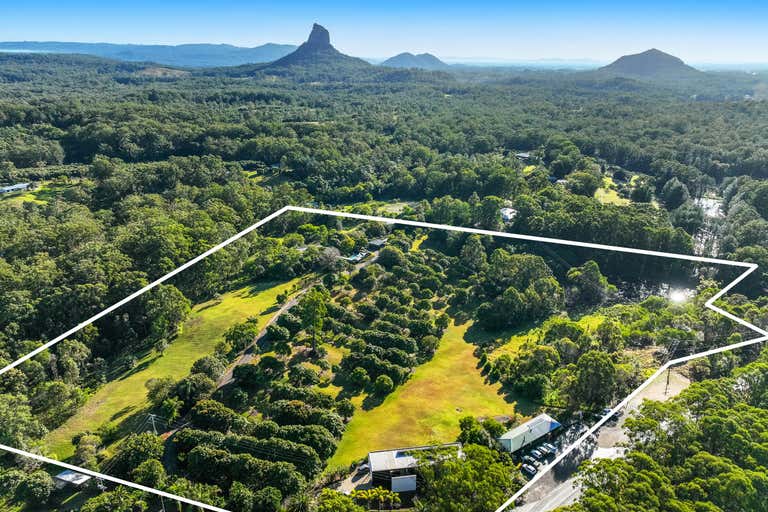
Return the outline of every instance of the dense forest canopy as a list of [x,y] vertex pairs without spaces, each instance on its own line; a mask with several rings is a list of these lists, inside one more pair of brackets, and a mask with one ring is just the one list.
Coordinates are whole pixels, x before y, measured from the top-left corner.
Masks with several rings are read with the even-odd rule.
[[[768,116],[763,77],[708,73],[683,83],[653,82],[599,74],[486,69],[430,72],[337,62],[332,67],[252,65],[189,71],[76,55],[0,54],[0,183],[32,182],[32,190],[0,196],[0,361],[5,365],[285,205],[318,205],[433,222],[755,262],[762,270],[722,306],[758,325],[765,322],[768,256]],[[140,372],[185,337],[182,327],[228,300],[235,289],[277,286],[268,306],[279,312],[273,324],[248,315],[207,336],[212,349],[191,359],[181,375],[148,379],[140,398],[173,435],[170,441],[122,421],[89,425],[66,438],[71,462],[240,512],[280,510],[358,510],[372,502],[396,504],[392,494],[346,496],[321,487],[350,468],[328,468],[356,411],[378,408],[435,357],[451,326],[471,321],[478,374],[505,393],[567,416],[600,411],[633,390],[664,357],[740,342],[748,332],[701,306],[723,283],[735,277],[726,270],[576,249],[557,249],[459,233],[400,229],[381,223],[348,222],[293,212],[286,214],[3,376],[0,382],[0,443],[38,451],[106,385]],[[629,424],[633,450],[625,460],[588,464],[582,471],[583,499],[570,510],[759,510],[766,472],[758,431],[727,423],[730,416],[761,426],[766,407],[758,385],[765,357],[755,348],[705,359],[690,370],[695,385],[673,402],[645,406]],[[505,425],[469,417],[461,420],[459,440],[467,446],[465,459],[440,461],[421,470],[425,491],[413,505],[419,510],[488,510],[522,486],[516,463],[493,442]],[[19,466],[6,455],[0,485],[6,502],[33,510],[68,510],[46,468]],[[141,510],[158,505],[154,497],[119,487],[81,493],[83,511]],[[689,287],[696,297],[682,306],[659,296],[659,289],[628,293],[657,281]],[[724,472],[743,491],[735,497],[713,483]],[[660,425],[670,417],[685,435],[670,437]],[[505,350],[511,334],[525,339],[513,352]],[[354,258],[375,249],[375,260],[356,264]],[[737,394],[734,382],[750,382],[748,394]],[[717,213],[708,212],[704,200],[715,200]],[[476,490],[453,484],[476,480]],[[711,435],[735,432],[715,444]]]

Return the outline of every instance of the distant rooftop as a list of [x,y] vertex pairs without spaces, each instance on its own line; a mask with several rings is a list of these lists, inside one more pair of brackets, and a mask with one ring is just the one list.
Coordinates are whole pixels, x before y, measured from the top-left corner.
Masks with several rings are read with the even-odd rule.
[[369,245],[379,247],[385,245],[388,239],[387,237],[383,237],[379,238],[376,238],[369,240]]
[[500,209],[500,213],[502,217],[502,219],[506,222],[512,221],[516,216],[518,212],[514,208],[506,207]]
[[78,487],[82,485],[91,479],[91,477],[87,475],[69,470],[65,470],[55,476],[55,480],[64,484],[70,484]]
[[0,188],[0,193],[12,192],[13,191],[24,190],[30,187],[31,183],[19,183],[14,185],[2,186]]

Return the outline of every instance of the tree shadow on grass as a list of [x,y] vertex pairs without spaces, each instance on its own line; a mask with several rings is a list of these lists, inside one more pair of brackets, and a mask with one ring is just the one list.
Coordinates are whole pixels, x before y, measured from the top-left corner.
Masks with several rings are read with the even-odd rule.
[[114,421],[117,420],[126,415],[135,409],[135,406],[127,406],[113,414],[110,418],[110,421]]
[[[136,433],[140,433],[146,431],[147,420],[149,411],[148,409],[138,409],[137,411],[135,406],[129,406],[114,414],[110,420],[101,425],[93,426],[100,431],[105,445],[106,446],[122,441],[130,435]],[[151,424],[148,428],[151,430]],[[121,416],[124,419],[120,420]]]
[[205,303],[197,309],[197,312],[201,312],[217,306],[221,304],[222,302],[221,300],[211,299],[211,300]]
[[474,324],[468,329],[464,337],[465,341],[484,348],[495,348],[506,344],[512,337],[525,334],[541,325],[541,322],[536,321],[517,327],[495,330],[488,330]]
[[131,376],[144,370],[157,361],[161,356],[160,354],[156,354],[155,356],[148,359],[137,365],[126,372],[116,380],[124,380]]
[[514,405],[515,412],[527,416],[532,416],[542,408],[542,405],[535,402],[516,391],[510,385],[503,385],[499,390],[498,394],[501,395],[506,402]]
[[271,314],[276,312],[280,309],[280,305],[274,304],[262,312],[262,315],[266,315]]
[[382,404],[386,396],[381,396],[372,394],[368,394],[365,398],[362,403],[362,410],[369,410],[374,408]]
[[245,294],[243,295],[246,297],[252,297],[260,294],[265,291],[278,285],[282,284],[287,281],[271,280],[267,281],[253,282],[249,283]]

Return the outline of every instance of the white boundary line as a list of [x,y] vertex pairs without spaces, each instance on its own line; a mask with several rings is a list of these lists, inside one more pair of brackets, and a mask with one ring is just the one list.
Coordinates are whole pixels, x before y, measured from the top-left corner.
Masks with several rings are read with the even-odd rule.
[[[307,213],[417,227],[469,233],[521,240],[620,252],[746,268],[744,272],[704,303],[706,307],[760,334],[760,337],[669,361],[560,454],[556,459],[541,470],[518,491],[495,511],[501,512],[507,509],[537,481],[605,423],[617,411],[623,407],[669,367],[698,358],[751,345],[768,340],[768,332],[714,305],[715,301],[721,297],[758,268],[757,264],[713,258],[560,239],[440,224],[306,207],[285,206],[247,228],[185,263],[172,271],[102,311],[1,369],[0,375],[21,364],[157,286],[181,272],[288,211]],[[12,447],[0,444],[1,450],[85,474],[91,476],[215,512],[230,512],[224,509],[141,485],[108,475],[89,470]]]

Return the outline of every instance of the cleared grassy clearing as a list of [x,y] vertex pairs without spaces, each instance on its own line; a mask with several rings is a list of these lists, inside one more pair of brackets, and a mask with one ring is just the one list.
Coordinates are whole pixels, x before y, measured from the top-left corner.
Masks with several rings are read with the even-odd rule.
[[78,412],[60,427],[49,434],[46,439],[48,450],[56,459],[63,460],[73,455],[75,449],[70,440],[77,434],[84,431],[94,431],[104,424],[117,423],[148,408],[145,384],[149,379],[165,377],[181,378],[188,374],[194,361],[213,352],[227,328],[252,316],[257,318],[260,325],[264,325],[277,308],[276,299],[278,294],[292,291],[300,279],[282,283],[267,283],[246,287],[223,294],[219,300],[212,300],[195,306],[176,340],[172,342],[163,355],[152,352],[140,360],[135,368],[98,389]]
[[[525,343],[535,341],[544,335],[542,328],[535,328],[525,332],[511,336],[507,342],[497,348],[489,354],[489,360],[493,361],[503,354],[514,356]],[[582,317],[576,322],[589,333],[593,333],[604,320],[606,316],[599,314],[589,314]]]
[[73,186],[73,184],[48,182],[41,182],[34,190],[30,190],[10,193],[0,195],[0,201],[5,201],[11,204],[20,205],[26,202],[30,202],[38,204],[46,204],[67,189]]
[[632,202],[628,199],[624,198],[619,195],[616,189],[617,188],[616,184],[611,177],[603,177],[603,186],[596,191],[594,197],[604,204],[628,205]]
[[428,236],[429,235],[422,235],[414,240],[410,248],[410,251],[419,251],[422,244],[427,240]]
[[457,326],[453,321],[446,330],[439,347],[432,360],[416,368],[411,378],[386,398],[383,403],[369,410],[363,410],[360,406],[363,398],[357,397],[354,401],[358,408],[349,424],[336,453],[329,463],[329,468],[345,466],[365,456],[369,451],[433,443],[454,441],[459,433],[458,420],[465,415],[485,416],[511,415],[515,408],[514,403],[507,402],[499,392],[500,386],[487,384],[477,367],[478,361],[473,352],[475,346],[464,340],[471,321]]

